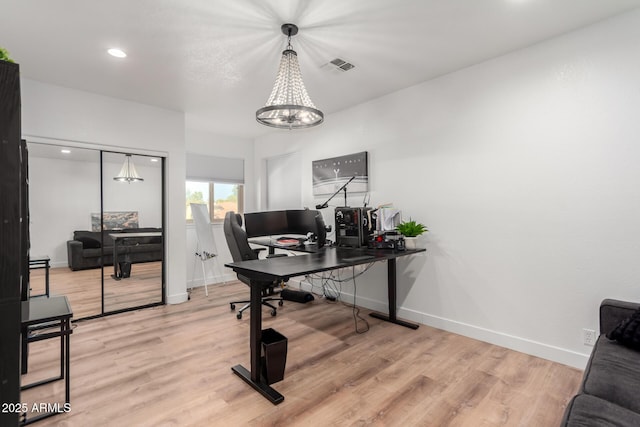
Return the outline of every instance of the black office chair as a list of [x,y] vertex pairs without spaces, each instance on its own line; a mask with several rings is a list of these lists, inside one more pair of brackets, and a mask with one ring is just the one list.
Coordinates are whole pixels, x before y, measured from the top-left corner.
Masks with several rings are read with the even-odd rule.
[[[225,216],[223,228],[226,240],[234,262],[258,259],[258,254],[261,249],[252,249],[248,242],[246,233],[242,226],[242,216],[233,212],[227,212]],[[283,306],[283,298],[274,294],[274,288],[278,283],[266,281],[262,283],[262,304],[271,308],[271,316],[277,315],[276,307],[269,302],[271,301],[278,301],[279,306]],[[234,310],[236,304],[246,304],[238,310],[236,317],[240,320],[244,311],[250,307],[250,301],[236,301],[230,302],[230,309]],[[250,286],[250,278],[237,273],[238,279],[244,283]]]

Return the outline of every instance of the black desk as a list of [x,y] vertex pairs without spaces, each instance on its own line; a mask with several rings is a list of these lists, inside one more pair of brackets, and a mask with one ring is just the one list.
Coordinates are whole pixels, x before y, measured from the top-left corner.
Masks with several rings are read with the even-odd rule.
[[[28,347],[28,343],[39,341],[51,338],[60,337],[60,375],[22,386],[20,390],[26,390],[31,388],[63,379],[65,380],[65,403],[70,405],[70,336],[72,332],[70,320],[73,314],[66,296],[53,296],[51,297],[37,297],[22,302],[22,319],[21,323],[23,346],[22,362],[23,366],[23,373],[26,373]],[[57,414],[59,412],[48,412],[22,421],[22,426]],[[59,331],[42,333],[31,336],[30,331],[47,328],[51,328],[60,326]]]
[[[386,250],[353,249],[329,247],[330,248],[315,248],[315,252],[302,256],[281,257],[266,259],[253,260],[224,264],[235,272],[250,278],[252,283],[250,287],[250,359],[251,367],[250,371],[241,365],[232,366],[232,371],[274,404],[281,403],[285,397],[261,380],[261,351],[262,329],[261,281],[272,281],[287,280],[293,277],[386,260],[388,269],[387,275],[389,314],[372,312],[370,316],[414,329],[418,328],[418,324],[397,319],[396,272],[396,258],[426,251],[425,249],[409,250],[398,252]],[[254,287],[253,280],[257,281]]]
[[113,260],[114,274],[110,276],[115,280],[120,280],[124,277],[118,261],[118,251],[119,243],[117,242],[122,242],[121,246],[125,247],[125,239],[131,239],[149,237],[155,237],[162,236],[162,232],[141,232],[135,233],[131,232],[127,233],[123,232],[117,233],[110,233],[109,236],[113,239],[114,243],[113,250]]

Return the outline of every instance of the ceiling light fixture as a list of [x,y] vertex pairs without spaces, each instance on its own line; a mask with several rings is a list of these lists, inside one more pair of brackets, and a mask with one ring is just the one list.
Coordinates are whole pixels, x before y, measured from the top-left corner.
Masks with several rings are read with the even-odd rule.
[[61,153],[66,154],[70,154],[71,152],[71,150],[67,149],[61,149],[61,151],[60,149]]
[[323,122],[324,114],[316,108],[308,95],[301,76],[297,55],[291,45],[291,36],[298,34],[298,27],[293,24],[283,24],[281,30],[288,38],[287,49],[283,51],[278,73],[274,87],[264,107],[256,111],[256,118],[258,122],[267,126],[286,129],[296,129],[313,127]]
[[116,181],[131,183],[131,182],[144,181],[138,174],[132,161],[131,160],[131,154],[126,154],[125,161],[118,175],[112,179]]
[[107,52],[112,56],[119,58],[124,58],[128,55],[122,50],[117,48],[112,48],[107,50]]

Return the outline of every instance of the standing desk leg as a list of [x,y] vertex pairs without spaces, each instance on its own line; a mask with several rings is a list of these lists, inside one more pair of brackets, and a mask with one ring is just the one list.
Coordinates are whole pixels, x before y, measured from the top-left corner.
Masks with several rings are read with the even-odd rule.
[[284,396],[271,387],[261,379],[261,349],[262,315],[261,285],[250,285],[251,291],[250,304],[250,356],[251,370],[249,371],[241,365],[232,366],[232,371],[259,392],[273,404],[279,404],[284,400]]
[[397,310],[397,292],[396,269],[396,258],[388,259],[387,266],[388,264],[388,294],[389,314],[387,315],[377,312],[371,312],[370,316],[413,329],[417,329],[419,325],[415,323],[405,321],[397,318],[396,312]]

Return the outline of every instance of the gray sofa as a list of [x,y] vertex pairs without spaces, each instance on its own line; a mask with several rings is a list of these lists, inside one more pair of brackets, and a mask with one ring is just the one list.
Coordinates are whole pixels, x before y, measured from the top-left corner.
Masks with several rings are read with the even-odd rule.
[[[86,231],[82,230],[74,231],[73,239],[67,241],[68,263],[70,269],[74,271],[88,269],[99,268],[103,265],[113,266],[113,250],[114,242],[109,233],[161,232],[162,228],[133,228],[120,230],[105,230],[101,232]],[[137,263],[157,261],[161,261],[163,256],[163,245],[161,236],[124,239],[123,246],[119,242],[118,257],[120,262],[125,261],[131,263]]]
[[[600,335],[592,352],[584,374],[583,380],[579,393],[568,403],[561,426],[640,426],[640,353],[637,342],[638,335],[634,324],[628,327],[623,341],[627,341],[627,346],[604,336],[615,329],[619,324],[632,316],[640,306],[640,304],[608,299],[600,304]],[[628,341],[635,341],[629,345]]]

